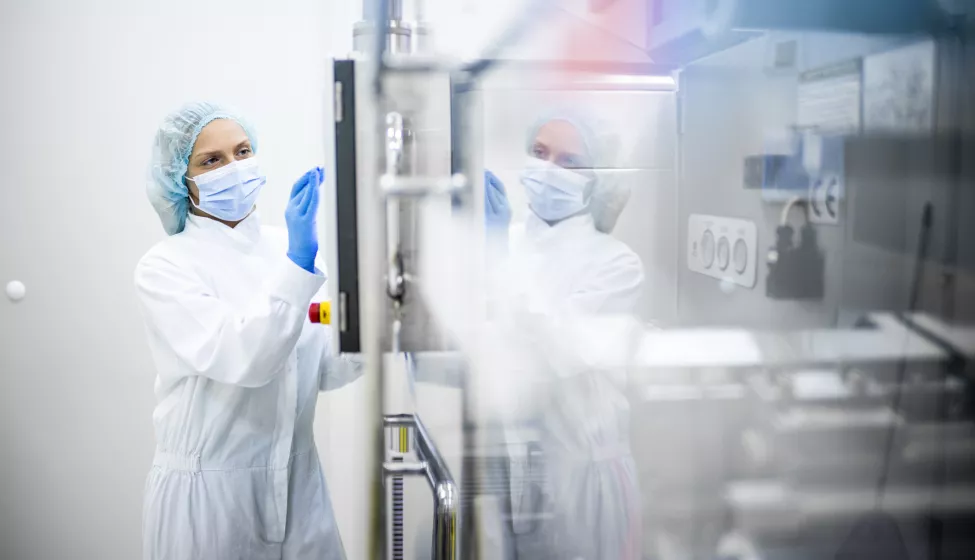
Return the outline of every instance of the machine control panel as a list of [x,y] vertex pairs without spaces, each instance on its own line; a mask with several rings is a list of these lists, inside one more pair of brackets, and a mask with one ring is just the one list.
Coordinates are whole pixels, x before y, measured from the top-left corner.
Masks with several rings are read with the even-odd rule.
[[689,216],[688,229],[688,246],[687,261],[689,270],[723,281],[730,282],[748,288],[754,288],[757,277],[757,229],[754,222],[732,218],[696,214]]

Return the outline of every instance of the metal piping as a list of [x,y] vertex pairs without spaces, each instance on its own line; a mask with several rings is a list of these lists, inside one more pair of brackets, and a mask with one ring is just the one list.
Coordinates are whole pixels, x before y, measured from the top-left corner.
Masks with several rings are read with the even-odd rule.
[[[364,380],[368,404],[362,412],[372,437],[366,459],[372,465],[379,468],[372,472],[371,481],[368,556],[369,560],[377,560],[385,556],[387,543],[386,524],[388,517],[386,498],[385,471],[382,467],[386,451],[385,429],[381,417],[385,410],[386,379],[382,343],[385,334],[384,313],[386,299],[385,288],[380,279],[385,271],[384,252],[381,247],[385,217],[383,199],[375,185],[381,170],[374,165],[382,153],[381,135],[384,123],[380,121],[379,115],[385,103],[383,94],[384,66],[387,44],[385,33],[376,33],[366,62],[362,65],[366,71],[363,79],[370,87],[372,110],[363,110],[356,118],[364,131],[372,130],[375,134],[366,134],[359,157],[363,163],[356,188],[358,223],[359,277],[364,280],[360,287],[360,334],[365,367]],[[364,5],[373,3],[378,21],[387,21],[389,12],[388,0],[365,0]]]
[[434,489],[434,530],[432,548],[432,559],[437,560],[453,560],[457,558],[457,523],[458,499],[456,486],[451,482],[438,484]]
[[[392,20],[401,20],[403,16],[403,4],[402,0],[385,0],[384,3],[387,10],[388,18]],[[362,15],[362,20],[367,21],[372,21],[376,19],[373,15],[379,13],[377,2],[363,2]]]
[[407,196],[416,197],[439,196],[457,193],[469,187],[469,183],[464,175],[456,174],[448,178],[413,176],[401,176],[385,174],[379,178],[380,187],[387,196]]
[[427,477],[431,487],[435,490],[442,484],[454,485],[453,479],[444,461],[439,452],[436,448],[424,425],[419,419],[415,417],[414,429],[416,433],[415,441],[418,454],[427,464]]
[[[425,474],[432,489],[436,490],[440,486],[445,484],[455,486],[452,475],[424,425],[414,414],[394,414],[384,416],[384,427],[412,427],[415,432],[415,447],[421,464],[426,465],[425,471],[419,474]],[[397,463],[399,469],[410,464]]]
[[[404,284],[402,259],[400,253],[401,249],[400,228],[400,205],[399,200],[392,198],[386,198],[386,217],[387,293],[391,299],[398,303],[402,301],[405,288]],[[385,117],[386,128],[385,145],[385,174],[381,177],[380,184],[388,177],[398,178],[403,167],[404,151],[404,118],[399,112],[391,111]]]
[[384,462],[383,468],[387,479],[394,476],[413,475],[427,475],[427,464],[423,462],[413,463],[391,462]]
[[413,427],[415,448],[419,462],[411,463],[401,463],[387,462],[383,464],[384,482],[393,476],[414,475],[425,475],[434,496],[434,526],[432,548],[434,560],[456,560],[458,556],[458,525],[459,495],[457,487],[444,461],[420,419],[410,414],[385,415],[383,424],[387,427]]
[[[383,41],[382,54],[410,54],[413,50],[414,23],[403,19],[403,4],[401,0],[380,0],[378,5],[368,2],[364,2],[362,20],[353,25],[353,50],[371,55],[380,51],[375,48],[375,42]],[[379,60],[380,65],[385,64],[385,60]]]
[[[389,19],[389,9],[388,0],[376,0],[377,5],[375,27],[376,31],[372,51],[375,68],[375,73],[373,83],[373,87],[377,108],[381,106],[383,87],[383,78],[385,61],[385,57],[387,46],[386,23]],[[381,24],[383,32],[378,32]]]
[[389,20],[396,21],[402,20],[403,16],[403,6],[402,0],[388,0],[388,7],[389,11],[388,16]]
[[392,414],[384,416],[384,423],[386,427],[413,427],[415,424],[415,417],[411,414]]

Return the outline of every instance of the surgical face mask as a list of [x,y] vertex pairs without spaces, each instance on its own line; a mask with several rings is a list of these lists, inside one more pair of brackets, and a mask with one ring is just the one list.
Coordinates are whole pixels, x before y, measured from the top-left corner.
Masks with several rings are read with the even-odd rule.
[[521,175],[521,183],[525,187],[531,209],[540,218],[549,222],[558,221],[579,213],[589,205],[589,189],[592,179],[581,174],[558,166],[550,162],[530,157]]
[[219,168],[188,179],[195,183],[199,192],[199,204],[193,204],[200,210],[210,215],[225,221],[239,221],[246,217],[253,207],[262,187],[266,182],[266,176],[261,172],[258,159],[252,157],[242,160],[238,160]]

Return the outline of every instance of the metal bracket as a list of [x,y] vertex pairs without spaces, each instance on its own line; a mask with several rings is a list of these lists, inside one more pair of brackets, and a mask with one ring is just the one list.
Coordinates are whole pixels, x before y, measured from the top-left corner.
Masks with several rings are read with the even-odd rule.
[[412,196],[417,197],[452,194],[459,193],[469,186],[467,179],[464,175],[458,174],[448,177],[401,176],[389,174],[383,174],[379,180],[382,191],[388,196]]

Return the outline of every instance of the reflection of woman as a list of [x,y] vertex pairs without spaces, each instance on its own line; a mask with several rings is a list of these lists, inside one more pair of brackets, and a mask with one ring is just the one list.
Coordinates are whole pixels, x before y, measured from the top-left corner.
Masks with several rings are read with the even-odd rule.
[[256,156],[256,139],[241,119],[211,104],[193,104],[167,117],[156,135],[148,194],[169,236],[142,257],[134,277],[158,374],[155,386],[158,403],[153,415],[158,447],[146,485],[143,526],[145,559],[342,559],[344,555],[311,431],[318,389],[342,385],[355,377],[359,369],[332,356],[325,330],[306,325],[309,304],[326,279],[314,266],[318,246],[315,221],[322,169],[312,169],[295,184],[287,210],[287,236],[261,226],[253,205],[265,181]]
[[[541,488],[517,488],[512,491],[515,543],[519,558],[577,558],[597,560],[635,559],[641,557],[640,526],[640,501],[635,464],[629,450],[629,407],[619,374],[599,371],[568,372],[553,365],[547,391],[537,417],[545,468],[529,459],[529,470],[542,469],[545,482]],[[584,321],[592,314],[631,314],[639,300],[644,277],[640,260],[626,245],[609,235],[628,197],[626,190],[610,188],[602,176],[607,154],[590,127],[578,117],[558,115],[544,120],[530,130],[528,143],[529,161],[521,178],[530,206],[523,250],[513,259],[531,312],[563,319]],[[532,512],[553,512],[549,521],[522,522],[518,519]],[[499,206],[490,202],[491,192],[504,190],[488,178],[488,213]]]

